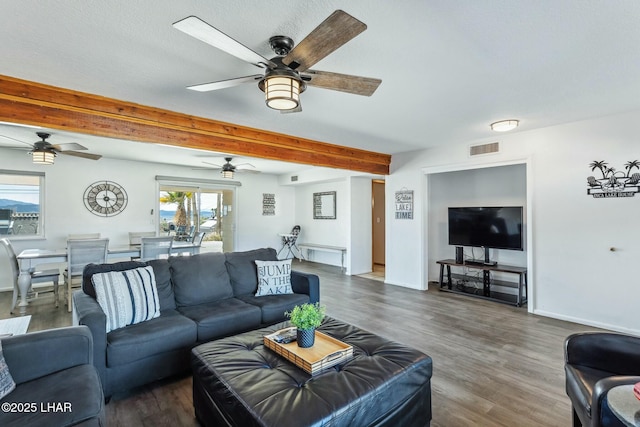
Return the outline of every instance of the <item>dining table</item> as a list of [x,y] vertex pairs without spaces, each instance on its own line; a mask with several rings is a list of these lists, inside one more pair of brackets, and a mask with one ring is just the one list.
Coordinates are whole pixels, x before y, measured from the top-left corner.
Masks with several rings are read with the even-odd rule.
[[[20,252],[16,257],[19,263],[20,271],[18,279],[18,287],[20,291],[20,301],[18,305],[21,313],[24,313],[28,305],[27,298],[27,293],[31,286],[31,277],[30,272],[37,266],[42,264],[67,263],[67,248],[61,248],[59,249],[26,249]],[[139,258],[141,254],[141,245],[129,245],[127,246],[116,246],[108,248],[107,259],[112,261],[126,259]],[[171,248],[171,254],[185,254],[194,255],[200,252],[201,245],[190,242],[182,241],[174,241]]]

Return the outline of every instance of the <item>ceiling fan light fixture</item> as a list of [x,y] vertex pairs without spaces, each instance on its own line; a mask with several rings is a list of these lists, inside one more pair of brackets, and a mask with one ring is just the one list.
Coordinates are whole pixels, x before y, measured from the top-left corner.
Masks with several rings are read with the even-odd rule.
[[300,81],[292,77],[283,75],[278,75],[270,77],[265,77],[264,82],[265,102],[270,108],[278,110],[290,110],[299,107]]
[[519,120],[514,119],[510,119],[508,120],[504,120],[492,123],[490,126],[493,131],[500,132],[504,132],[512,130],[519,126]]
[[31,153],[32,157],[32,161],[34,164],[49,165],[54,164],[56,154],[52,150],[45,148],[36,148]]
[[221,173],[223,178],[226,179],[233,179],[234,177],[234,171],[232,170],[222,170]]

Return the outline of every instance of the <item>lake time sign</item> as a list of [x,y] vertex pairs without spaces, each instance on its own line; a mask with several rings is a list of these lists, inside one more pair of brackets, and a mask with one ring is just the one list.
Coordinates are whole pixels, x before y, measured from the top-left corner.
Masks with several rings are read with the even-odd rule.
[[413,208],[414,204],[413,197],[413,190],[403,190],[395,192],[395,219],[413,219]]

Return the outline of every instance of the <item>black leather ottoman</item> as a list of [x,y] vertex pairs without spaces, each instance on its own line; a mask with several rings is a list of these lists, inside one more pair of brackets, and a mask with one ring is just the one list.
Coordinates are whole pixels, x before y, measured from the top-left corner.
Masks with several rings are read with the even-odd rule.
[[193,387],[193,400],[197,419],[203,426],[271,426],[275,427],[300,426],[429,426],[431,418],[431,391],[432,361],[430,357],[416,350],[373,334],[331,318],[326,318],[319,330],[354,346],[354,358],[344,364],[338,365],[312,377],[263,345],[263,336],[288,326],[289,322],[200,345],[192,349]]

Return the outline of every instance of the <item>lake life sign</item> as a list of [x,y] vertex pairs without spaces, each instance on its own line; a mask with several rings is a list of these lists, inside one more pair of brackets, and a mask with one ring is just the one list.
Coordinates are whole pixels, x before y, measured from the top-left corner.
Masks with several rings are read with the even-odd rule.
[[[603,161],[593,161],[590,165],[592,173],[598,169],[602,177],[587,176],[587,194],[591,195],[595,198],[609,198],[632,197],[640,191],[640,160],[628,161],[624,166],[625,171],[617,171],[614,167],[610,167],[607,162]],[[636,168],[636,173],[631,171]]]
[[414,203],[413,194],[413,190],[403,190],[395,192],[395,219],[413,219],[413,209]]

